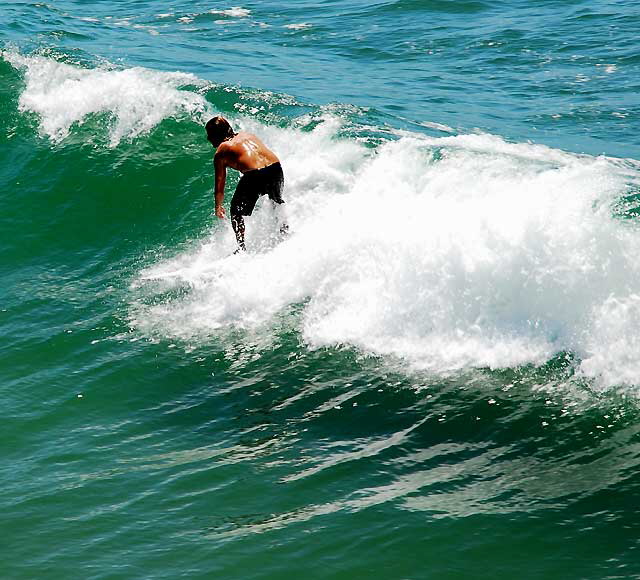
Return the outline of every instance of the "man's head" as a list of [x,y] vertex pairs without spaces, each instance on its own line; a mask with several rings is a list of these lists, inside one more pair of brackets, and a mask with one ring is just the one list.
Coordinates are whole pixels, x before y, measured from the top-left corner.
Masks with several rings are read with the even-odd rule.
[[216,116],[208,121],[205,126],[208,141],[216,148],[225,140],[234,136],[235,134],[232,128],[227,120],[220,116]]

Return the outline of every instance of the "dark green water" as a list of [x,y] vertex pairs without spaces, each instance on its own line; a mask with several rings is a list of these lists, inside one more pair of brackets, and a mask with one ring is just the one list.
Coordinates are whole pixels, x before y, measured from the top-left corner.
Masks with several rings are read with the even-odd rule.
[[[4,37],[0,73],[0,228],[0,308],[1,441],[2,578],[157,578],[604,579],[640,577],[640,487],[639,362],[640,333],[638,191],[636,11],[630,2],[510,3],[499,8],[480,2],[304,2],[288,8],[261,2],[240,7],[179,2],[82,3],[69,0],[48,4],[8,1],[0,16]],[[218,112],[264,138],[284,161],[290,237],[274,240],[271,209],[261,202],[247,226],[249,253],[236,257],[229,224],[213,220],[211,149],[204,137],[202,122]]]

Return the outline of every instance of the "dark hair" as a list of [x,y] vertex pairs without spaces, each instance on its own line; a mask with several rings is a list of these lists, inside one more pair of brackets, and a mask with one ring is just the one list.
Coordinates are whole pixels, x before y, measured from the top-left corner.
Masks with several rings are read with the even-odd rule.
[[208,121],[205,127],[208,139],[213,145],[219,144],[226,139],[232,137],[236,134],[227,120],[220,116],[216,116]]

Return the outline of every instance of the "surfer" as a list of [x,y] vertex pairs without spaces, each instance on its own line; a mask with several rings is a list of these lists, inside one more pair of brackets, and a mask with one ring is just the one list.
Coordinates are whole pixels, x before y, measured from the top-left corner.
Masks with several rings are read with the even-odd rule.
[[[205,127],[208,141],[217,149],[213,159],[215,187],[214,191],[215,205],[215,215],[221,219],[227,218],[223,203],[227,168],[232,168],[242,173],[230,204],[231,222],[240,250],[245,250],[245,229],[244,216],[250,216],[260,195],[266,195],[276,204],[283,204],[282,193],[284,182],[284,176],[278,157],[255,135],[243,131],[236,133],[225,118],[218,116],[208,121]],[[287,233],[288,227],[284,222],[279,229],[282,234]]]

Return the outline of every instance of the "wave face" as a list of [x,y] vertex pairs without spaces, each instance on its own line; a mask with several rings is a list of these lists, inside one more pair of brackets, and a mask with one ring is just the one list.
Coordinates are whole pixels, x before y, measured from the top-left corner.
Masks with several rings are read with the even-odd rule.
[[272,211],[266,204],[248,221],[249,256],[228,258],[233,249],[232,233],[223,225],[192,248],[144,269],[132,285],[142,296],[188,286],[188,293],[151,307],[133,306],[132,325],[146,334],[208,341],[222,328],[249,328],[270,323],[276,316],[297,306],[294,324],[310,348],[350,345],[366,353],[399,357],[412,368],[444,373],[474,367],[504,368],[528,364],[540,365],[561,352],[572,352],[580,359],[579,374],[594,379],[602,387],[637,383],[640,377],[635,345],[638,341],[638,225],[615,210],[638,184],[637,165],[620,160],[573,155],[540,146],[508,143],[491,135],[462,135],[433,138],[405,133],[374,147],[340,137],[341,118],[324,114],[319,125],[310,132],[291,127],[277,128],[238,118],[240,126],[264,135],[282,157],[287,176],[286,207],[293,234],[289,239],[274,247]]
[[[631,206],[640,181],[636,161],[573,154],[539,145],[511,143],[491,134],[450,134],[453,129],[437,127],[441,137],[393,129],[385,138],[336,109],[294,116],[278,127],[241,114],[248,108],[256,112],[279,105],[275,96],[249,95],[258,102],[233,107],[241,112],[231,117],[236,126],[259,133],[278,151],[286,170],[286,213],[293,234],[279,245],[274,238],[274,211],[265,203],[248,222],[248,256],[229,257],[235,244],[228,224],[218,223],[208,235],[174,256],[144,267],[131,283],[131,327],[149,336],[207,342],[222,329],[264,327],[284,313],[310,348],[352,346],[367,354],[390,356],[405,362],[409,368],[444,374],[471,368],[507,368],[530,364],[538,366],[566,351],[578,358],[577,373],[603,388],[640,383],[640,368],[637,355],[639,304],[638,230]],[[216,111],[214,86],[190,74],[104,67],[87,69],[44,56],[5,52],[4,60],[23,73],[25,85],[18,102],[19,111],[36,114],[41,135],[58,144],[91,119],[102,119],[103,146],[117,147],[124,138],[129,144],[171,119],[194,128]],[[154,298],[177,288],[182,292],[158,303]]]
[[[0,15],[0,191],[0,336],[0,394],[5,418],[0,424],[0,509],[3,514],[3,578],[116,578],[400,578],[640,578],[638,557],[640,338],[640,157],[636,133],[637,12],[631,4],[544,3],[431,0],[282,4],[138,0],[116,2],[7,2]],[[238,255],[230,223],[213,217],[213,152],[202,125],[216,113],[263,138],[281,158],[286,178],[284,216],[290,227],[286,238],[278,234],[279,213],[263,198],[247,223],[247,253]],[[230,171],[226,204],[240,176]]]

